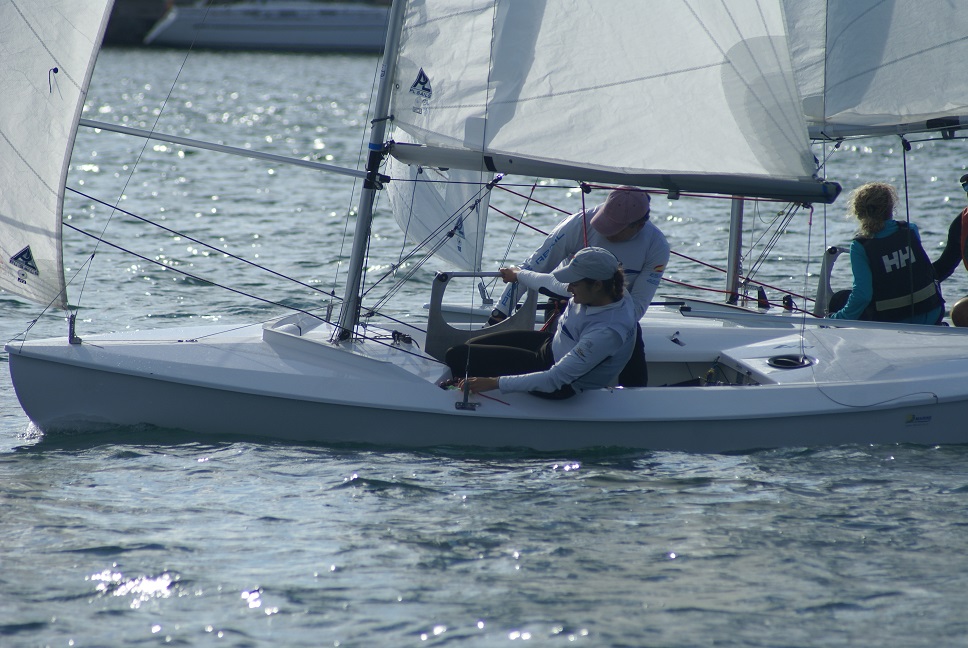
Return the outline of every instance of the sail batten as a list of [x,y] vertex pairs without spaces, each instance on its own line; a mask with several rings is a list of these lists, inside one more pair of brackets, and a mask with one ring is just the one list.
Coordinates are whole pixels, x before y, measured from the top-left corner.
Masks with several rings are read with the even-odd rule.
[[4,98],[0,105],[0,182],[5,189],[0,194],[0,288],[35,301],[64,309],[67,305],[61,245],[61,224],[65,182],[78,121],[113,0],[51,0],[36,3],[0,0],[0,87],[4,87]]

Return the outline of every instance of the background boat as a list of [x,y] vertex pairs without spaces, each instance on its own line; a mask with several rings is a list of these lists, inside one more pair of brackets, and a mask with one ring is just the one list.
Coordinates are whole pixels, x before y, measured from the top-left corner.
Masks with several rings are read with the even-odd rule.
[[382,50],[385,38],[388,8],[385,4],[366,2],[336,2],[305,0],[256,0],[219,4],[173,5],[144,38],[144,44],[154,46],[230,50],[329,51],[377,53]]

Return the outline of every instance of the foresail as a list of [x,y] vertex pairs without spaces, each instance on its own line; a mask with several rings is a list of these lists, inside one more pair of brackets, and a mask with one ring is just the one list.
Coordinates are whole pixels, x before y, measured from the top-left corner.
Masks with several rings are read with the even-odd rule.
[[489,204],[489,193],[484,186],[490,179],[477,171],[458,169],[442,169],[405,164],[390,157],[385,172],[393,179],[387,186],[387,193],[396,222],[408,239],[460,269],[480,271],[487,211]]
[[785,11],[789,29],[795,73],[803,100],[803,109],[812,135],[831,137],[909,132],[968,124],[968,79],[960,69],[968,56],[968,8],[961,2],[907,0],[785,0]]
[[113,0],[46,0],[39,2],[20,0],[0,0],[0,87],[4,88],[0,107],[0,288],[41,303],[67,308],[61,246],[61,222],[66,176],[78,120]]
[[714,179],[717,192],[732,192],[731,178],[739,178],[745,194],[770,193],[775,184],[831,201],[837,194],[813,179],[815,167],[792,69],[780,0],[752,0],[740,3],[670,0],[652,0],[645,7],[640,0],[411,0],[395,69],[394,123],[423,144],[419,151],[410,148],[405,157],[433,162],[435,156],[453,166],[486,165],[490,170],[613,182],[701,190],[705,179]]

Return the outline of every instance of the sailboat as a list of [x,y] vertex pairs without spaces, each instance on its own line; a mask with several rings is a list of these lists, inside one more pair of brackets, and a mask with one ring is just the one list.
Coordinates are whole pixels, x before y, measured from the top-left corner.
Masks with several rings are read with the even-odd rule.
[[[687,191],[733,197],[734,213],[747,197],[823,205],[837,199],[839,185],[818,177],[794,73],[780,0],[763,0],[735,5],[656,1],[645,16],[635,1],[413,0],[392,5],[365,170],[344,171],[364,178],[345,290],[337,319],[309,310],[246,326],[212,325],[98,335],[76,332],[71,313],[65,338],[8,342],[11,377],[26,414],[43,431],[157,428],[330,443],[360,443],[388,447],[462,446],[559,450],[594,446],[710,452],[852,443],[963,443],[968,441],[968,332],[952,328],[836,322],[804,317],[770,317],[672,302],[651,308],[642,323],[649,364],[649,387],[592,390],[562,402],[521,394],[475,395],[439,386],[450,373],[440,360],[447,348],[477,333],[473,328],[453,326],[440,313],[449,283],[493,274],[474,268],[435,276],[426,328],[405,324],[384,331],[361,323],[361,291],[374,195],[425,170],[486,176],[478,190],[484,192],[510,174],[649,188],[674,198]],[[60,248],[61,209],[72,143],[79,124],[172,141],[175,137],[78,119],[111,3],[106,0],[73,1],[71,11],[51,12],[8,1],[0,3],[5,60],[15,51],[23,64],[5,65],[0,77],[11,98],[0,111],[0,180],[0,288],[46,305],[68,308]],[[520,310],[496,327],[533,327],[537,296],[531,293]],[[462,227],[485,212],[476,198],[459,217]],[[412,171],[387,173],[387,155]],[[435,247],[455,245],[452,226]],[[426,201],[453,205],[445,192]]]

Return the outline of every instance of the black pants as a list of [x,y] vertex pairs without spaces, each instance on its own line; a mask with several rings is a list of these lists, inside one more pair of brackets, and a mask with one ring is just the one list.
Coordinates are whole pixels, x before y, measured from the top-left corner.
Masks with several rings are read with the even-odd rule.
[[[490,377],[525,374],[544,371],[552,367],[555,361],[551,349],[552,333],[544,331],[522,330],[513,330],[486,334],[473,338],[466,343],[452,347],[446,353],[445,360],[455,377]],[[566,385],[553,392],[530,392],[534,395],[551,399],[561,399],[571,397],[576,393],[570,385]]]
[[619,385],[627,387],[643,387],[647,386],[648,378],[648,373],[642,336],[641,326],[637,322],[635,336],[636,334],[635,346],[629,360],[619,376]]

